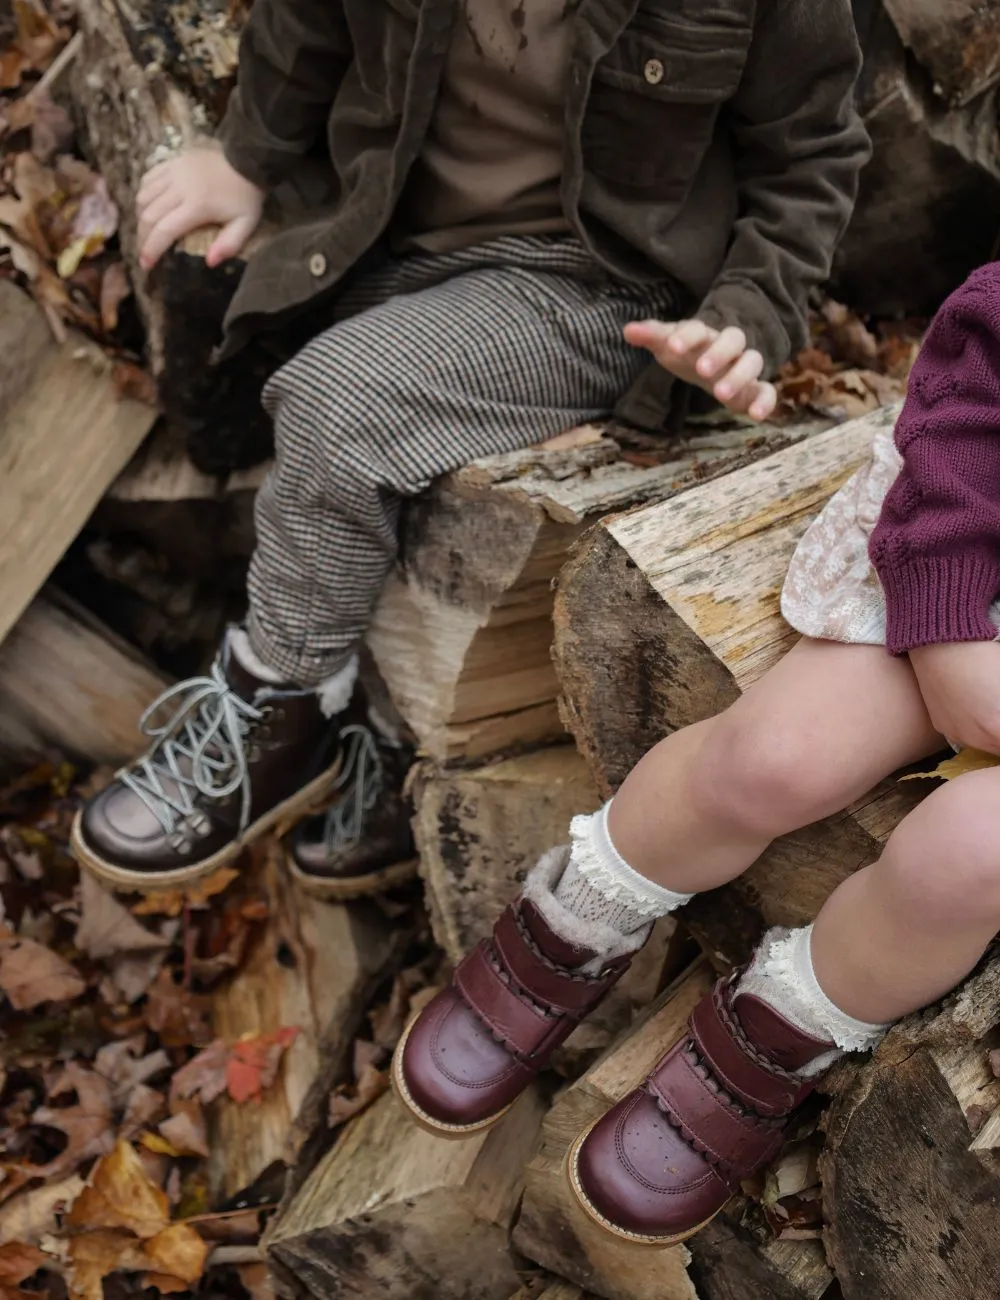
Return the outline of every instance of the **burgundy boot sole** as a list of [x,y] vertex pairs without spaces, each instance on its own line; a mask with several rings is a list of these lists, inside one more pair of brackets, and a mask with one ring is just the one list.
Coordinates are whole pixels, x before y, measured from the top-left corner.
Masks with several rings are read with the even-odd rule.
[[575,1139],[566,1157],[566,1175],[575,1199],[585,1214],[608,1235],[650,1249],[664,1249],[681,1244],[695,1235],[715,1219],[723,1207],[715,1214],[682,1233],[666,1236],[652,1236],[635,1233],[616,1225],[606,1218],[590,1201],[584,1189],[579,1175],[578,1162],[580,1150],[592,1131],[603,1117],[599,1117]]
[[92,875],[122,891],[151,893],[186,885],[209,876],[238,857],[245,849],[284,821],[294,821],[318,809],[331,793],[341,768],[340,760],[284,801],[276,805],[252,824],[238,837],[210,857],[188,866],[161,872],[145,871],[119,866],[100,857],[87,843],[82,833],[82,811],[77,814],[72,828],[70,848],[78,863]]
[[413,1120],[423,1129],[439,1137],[450,1140],[462,1140],[492,1129],[505,1117],[515,1103],[511,1103],[492,1116],[468,1125],[448,1124],[438,1120],[426,1113],[413,1098],[405,1079],[402,1068],[403,1055],[411,1031],[419,1015],[410,1020],[395,1050],[392,1063],[391,1080],[393,1091]]

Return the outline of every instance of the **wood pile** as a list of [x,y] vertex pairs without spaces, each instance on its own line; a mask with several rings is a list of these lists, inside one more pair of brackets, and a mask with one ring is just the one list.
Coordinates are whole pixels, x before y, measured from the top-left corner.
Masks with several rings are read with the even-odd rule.
[[[606,1006],[565,1045],[555,1067],[492,1133],[455,1145],[414,1128],[382,1086],[379,1068],[404,1013],[432,989],[487,930],[541,851],[565,840],[569,817],[597,807],[652,742],[729,704],[786,651],[794,637],[778,614],[778,592],[794,542],[895,413],[887,407],[833,428],[822,413],[760,431],[706,422],[665,443],[610,426],[581,429],[525,452],[480,461],[445,478],[404,511],[401,554],[368,640],[373,671],[419,751],[409,785],[432,946],[411,893],[376,906],[335,907],[301,897],[285,883],[276,843],[255,863],[269,904],[232,976],[212,986],[210,1032],[229,1045],[299,1028],[260,1104],[214,1103],[208,1170],[215,1205],[280,1204],[263,1244],[280,1293],[298,1299],[360,1295],[375,1300],[925,1300],[995,1300],[995,1206],[1000,1195],[999,960],[988,961],[950,1000],[897,1026],[870,1064],[839,1070],[777,1167],[686,1246],[650,1253],[604,1237],[571,1203],[561,1165],[579,1129],[624,1094],[677,1035],[716,971],[743,960],[765,925],[808,922],[842,878],[869,861],[926,787],[890,779],[843,814],[781,840],[735,885],[695,900],[680,923],[668,919]],[[123,213],[122,249],[134,277],[165,421],[151,438],[153,408],[117,399],[104,367],[78,338],[55,344],[22,293],[0,279],[0,696],[0,761],[8,771],[54,753],[108,766],[133,752],[137,714],[174,676],[201,666],[228,618],[239,615],[254,503],[270,441],[256,402],[262,380],[299,341],[291,332],[212,372],[205,367],[242,266],[206,269],[203,236],[190,239],[148,280],[137,269],[131,200],[147,163],[212,130],[233,80],[240,5],[153,0],[79,0],[83,44],[73,77],[89,146]],[[867,61],[860,102],[877,148],[836,274],[846,300],[874,313],[922,313],[993,249],[1000,218],[996,124],[998,3],[855,0]],[[373,1029],[372,1003],[391,989],[390,1010]]]

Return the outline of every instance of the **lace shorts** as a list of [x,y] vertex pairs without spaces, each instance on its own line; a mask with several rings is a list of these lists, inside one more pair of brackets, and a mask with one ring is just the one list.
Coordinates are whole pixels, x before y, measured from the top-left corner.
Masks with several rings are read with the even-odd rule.
[[[795,630],[814,638],[857,644],[884,644],[886,635],[886,607],[882,586],[868,556],[868,542],[879,518],[883,502],[903,465],[894,443],[891,428],[876,435],[869,460],[832,498],[801,539],[793,555],[781,596],[782,615]],[[991,609],[992,620],[1000,629],[1000,600]]]

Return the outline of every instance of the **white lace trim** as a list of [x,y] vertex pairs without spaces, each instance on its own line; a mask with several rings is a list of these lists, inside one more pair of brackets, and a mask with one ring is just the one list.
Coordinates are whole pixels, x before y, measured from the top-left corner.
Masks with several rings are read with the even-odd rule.
[[860,1021],[841,1011],[825,994],[816,977],[811,954],[812,925],[790,931],[772,930],[765,936],[754,962],[741,984],[739,991],[758,996],[804,1031],[817,1037],[829,1037],[842,1051],[866,1051],[878,1044],[890,1025]]
[[607,826],[609,803],[594,814],[577,816],[571,821],[570,832],[572,842],[571,860],[578,871],[597,890],[611,901],[622,903],[639,916],[652,919],[666,914],[688,903],[694,895],[676,893],[657,884],[638,873],[621,857],[611,840]]

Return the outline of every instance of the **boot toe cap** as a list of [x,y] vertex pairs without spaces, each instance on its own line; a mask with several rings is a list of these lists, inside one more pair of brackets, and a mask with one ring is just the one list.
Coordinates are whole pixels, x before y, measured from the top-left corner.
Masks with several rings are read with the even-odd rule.
[[165,838],[164,828],[152,812],[134,792],[119,781],[115,781],[91,799],[83,808],[80,820],[80,834],[87,848],[108,862],[139,866],[143,865],[154,855],[162,854]]
[[571,1172],[574,1189],[588,1211],[618,1235],[652,1241],[663,1240],[665,1244],[688,1236],[719,1212],[732,1193],[705,1158],[687,1145],[647,1092],[638,1089],[617,1105],[594,1126],[576,1150]]
[[437,996],[412,1024],[401,1050],[397,1069],[405,1088],[406,1099],[418,1109],[424,1119],[446,1128],[477,1127],[502,1113],[514,1101],[532,1076],[495,1038],[451,988]]

